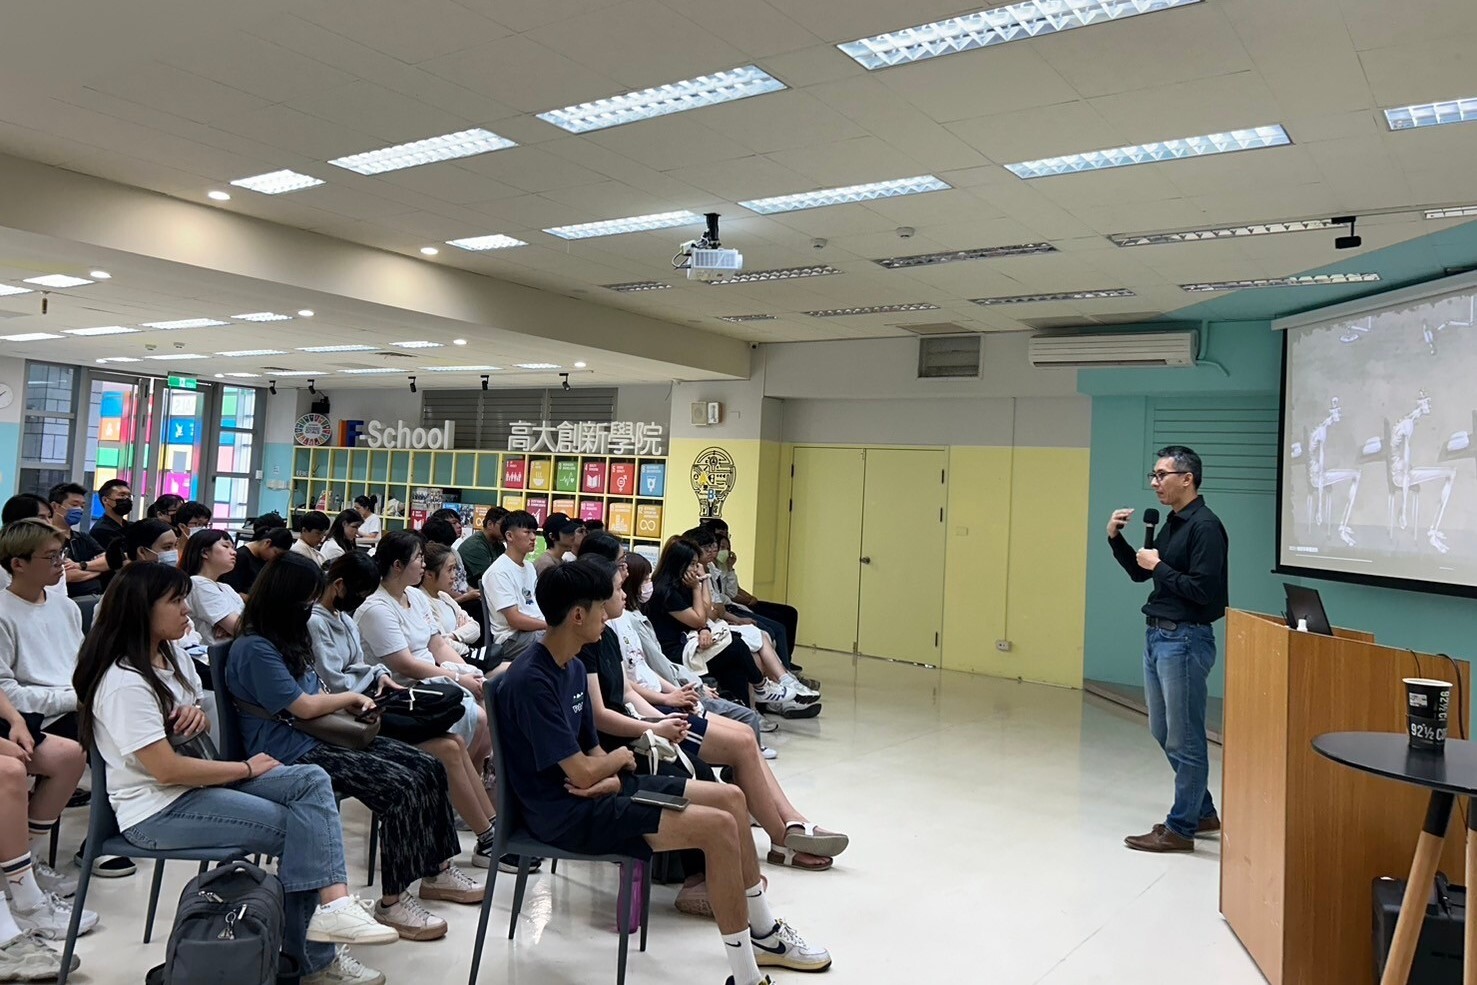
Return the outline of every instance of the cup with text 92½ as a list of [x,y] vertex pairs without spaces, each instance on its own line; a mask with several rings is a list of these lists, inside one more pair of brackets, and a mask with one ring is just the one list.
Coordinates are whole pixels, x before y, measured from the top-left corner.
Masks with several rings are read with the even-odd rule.
[[1408,735],[1411,748],[1438,751],[1443,750],[1447,735],[1451,682],[1421,678],[1405,678],[1403,682],[1405,686]]

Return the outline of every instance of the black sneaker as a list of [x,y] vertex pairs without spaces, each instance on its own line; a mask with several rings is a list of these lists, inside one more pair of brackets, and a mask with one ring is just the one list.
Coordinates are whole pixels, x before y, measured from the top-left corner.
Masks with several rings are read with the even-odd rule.
[[[99,856],[95,861],[93,867],[93,876],[101,878],[121,878],[134,875],[138,868],[132,859],[119,856]],[[74,858],[75,863],[80,867],[83,861],[83,856],[80,850]]]
[[79,788],[72,794],[67,803],[66,808],[75,808],[89,805],[91,800],[91,791]]

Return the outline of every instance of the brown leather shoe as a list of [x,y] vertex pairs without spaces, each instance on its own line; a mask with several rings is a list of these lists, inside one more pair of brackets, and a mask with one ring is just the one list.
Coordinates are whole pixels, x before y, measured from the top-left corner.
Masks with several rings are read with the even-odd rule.
[[1162,824],[1156,824],[1148,834],[1126,837],[1123,841],[1128,848],[1138,851],[1154,853],[1193,853],[1195,846],[1193,839],[1183,837],[1168,829]]
[[1195,832],[1197,836],[1205,835],[1218,834],[1221,830],[1221,821],[1216,814],[1200,819]]

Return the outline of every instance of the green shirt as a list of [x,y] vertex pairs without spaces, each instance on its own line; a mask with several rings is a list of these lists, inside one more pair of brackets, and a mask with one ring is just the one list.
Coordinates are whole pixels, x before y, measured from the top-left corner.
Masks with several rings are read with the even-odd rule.
[[505,546],[500,542],[491,541],[484,532],[479,532],[465,539],[458,550],[464,565],[469,585],[479,587],[482,576],[497,557],[505,553]]

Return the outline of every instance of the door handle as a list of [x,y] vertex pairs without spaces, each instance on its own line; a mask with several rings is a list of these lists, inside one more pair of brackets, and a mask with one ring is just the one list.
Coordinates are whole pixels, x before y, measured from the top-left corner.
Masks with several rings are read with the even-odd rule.
[[871,565],[871,558],[868,556],[864,556],[859,559],[861,564]]

